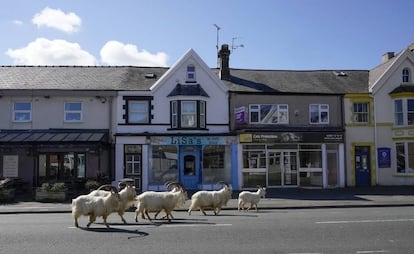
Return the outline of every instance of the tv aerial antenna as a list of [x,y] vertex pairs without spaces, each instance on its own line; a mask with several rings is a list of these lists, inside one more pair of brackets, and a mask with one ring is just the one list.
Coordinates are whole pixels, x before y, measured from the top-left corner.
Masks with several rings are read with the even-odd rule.
[[219,56],[218,58],[219,50],[219,30],[222,28],[220,27],[216,24],[213,24],[216,29],[216,45],[217,55],[216,53],[217,59],[217,69],[219,66]]

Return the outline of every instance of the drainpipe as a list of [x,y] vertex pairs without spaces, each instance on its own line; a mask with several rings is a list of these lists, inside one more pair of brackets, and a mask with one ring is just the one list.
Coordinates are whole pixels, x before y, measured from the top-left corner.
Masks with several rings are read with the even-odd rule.
[[370,93],[370,97],[373,99],[374,123],[374,147],[375,161],[374,165],[375,173],[375,185],[379,184],[378,183],[378,169],[377,165],[378,161],[377,160],[378,156],[377,145],[377,123],[376,118],[377,120],[376,113],[376,104],[375,95],[374,97],[372,93]]

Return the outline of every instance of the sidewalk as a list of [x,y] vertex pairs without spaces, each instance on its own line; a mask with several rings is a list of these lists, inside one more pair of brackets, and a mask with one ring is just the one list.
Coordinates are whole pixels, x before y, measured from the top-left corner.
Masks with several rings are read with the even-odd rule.
[[[284,188],[272,188],[267,190],[266,198],[260,200],[258,207],[261,209],[300,209],[323,208],[360,207],[375,207],[398,206],[414,206],[414,186],[393,186],[391,187],[377,186],[375,187],[351,188],[328,189]],[[35,213],[71,213],[70,203],[48,203],[30,202],[19,202],[8,204],[0,204],[0,214]],[[236,192],[223,210],[233,209],[237,209],[237,194]],[[186,211],[191,202],[187,201],[184,206],[175,210]]]

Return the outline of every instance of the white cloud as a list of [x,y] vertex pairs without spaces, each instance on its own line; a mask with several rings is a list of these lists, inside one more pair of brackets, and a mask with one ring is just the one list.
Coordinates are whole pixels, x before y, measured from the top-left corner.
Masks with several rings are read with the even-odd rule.
[[81,19],[75,13],[71,12],[66,14],[59,9],[52,9],[47,7],[39,13],[35,14],[32,20],[33,24],[37,25],[39,27],[43,26],[53,28],[64,32],[69,33],[77,32],[81,25]]
[[82,65],[84,66],[97,65],[97,62],[94,56],[82,49],[79,44],[70,42],[63,40],[50,40],[43,38],[38,38],[34,41],[29,43],[26,47],[18,49],[8,49],[6,53],[9,57],[13,59],[14,64],[19,65]]
[[137,46],[130,44],[124,44],[120,42],[116,41],[108,41],[102,48],[100,52],[101,57],[101,61],[105,64],[116,66],[122,65],[145,66],[151,66],[162,67],[167,66],[168,55],[164,52],[160,52],[153,54],[145,50],[139,50]]
[[24,23],[20,20],[14,20],[13,23],[18,26],[24,25],[22,24]]

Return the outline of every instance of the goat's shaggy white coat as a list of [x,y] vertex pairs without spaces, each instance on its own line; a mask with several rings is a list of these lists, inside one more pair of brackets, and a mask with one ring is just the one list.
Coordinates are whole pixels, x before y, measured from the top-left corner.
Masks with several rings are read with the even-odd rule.
[[166,214],[166,218],[170,221],[172,216],[171,213],[175,208],[184,204],[187,198],[187,194],[185,190],[180,186],[179,190],[173,191],[163,192],[147,191],[137,196],[137,201],[135,215],[135,221],[138,222],[138,216],[140,213],[143,217],[144,213],[150,221],[151,219],[149,215],[148,212],[153,212],[151,211],[158,212],[164,210]]
[[[136,195],[135,187],[129,185],[125,185],[127,186],[120,191],[119,190],[120,201],[119,206],[117,210],[117,212],[124,224],[128,224],[127,223],[123,216],[125,212],[125,210],[132,206],[134,204]],[[111,193],[110,191],[102,190],[95,190],[90,193],[87,195],[94,196],[99,196],[104,197],[110,195]]]
[[112,212],[117,211],[119,206],[120,200],[119,194],[115,192],[111,192],[110,195],[103,197],[99,196],[81,195],[76,198],[72,200],[72,214],[75,222],[75,226],[79,228],[78,219],[81,215],[89,216],[89,222],[87,225],[88,228],[95,221],[97,217],[103,217],[104,223],[108,229],[110,225],[106,222],[107,218]]
[[227,205],[227,202],[231,199],[232,191],[231,187],[226,184],[222,189],[215,191],[209,191],[205,190],[194,193],[191,198],[191,204],[189,208],[188,213],[190,216],[192,210],[200,209],[200,210],[205,216],[206,214],[204,210],[205,209],[209,208],[213,209],[215,215],[218,215],[221,210],[222,206]]
[[262,197],[264,198],[266,194],[266,189],[261,187],[260,186],[256,192],[244,191],[240,192],[238,198],[238,211],[240,211],[240,209],[244,210],[244,205],[248,203],[250,203],[250,207],[246,209],[248,210],[247,211],[252,208],[255,207],[256,212],[258,211],[257,209],[257,205],[260,200],[261,196]]

